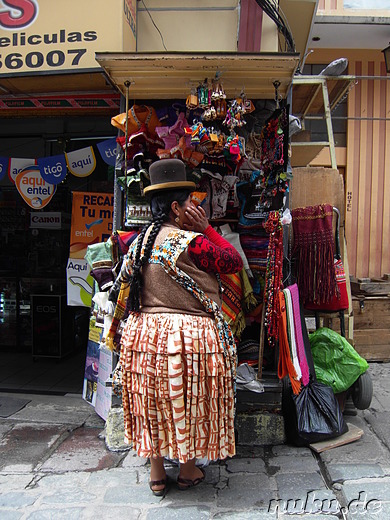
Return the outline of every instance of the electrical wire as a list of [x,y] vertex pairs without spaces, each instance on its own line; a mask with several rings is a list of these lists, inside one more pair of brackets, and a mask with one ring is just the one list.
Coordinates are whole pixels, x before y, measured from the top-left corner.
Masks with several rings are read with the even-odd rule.
[[149,16],[152,23],[158,32],[160,36],[162,43],[163,46],[166,52],[167,51],[168,53],[168,50],[165,44],[163,36],[160,30],[154,21],[149,10],[145,4],[144,0],[141,0],[142,3]]
[[283,36],[285,40],[288,52],[296,52],[295,43],[292,34],[287,21],[280,8],[276,3],[276,1],[270,0],[255,0],[259,6],[271,19],[276,25],[279,31]]

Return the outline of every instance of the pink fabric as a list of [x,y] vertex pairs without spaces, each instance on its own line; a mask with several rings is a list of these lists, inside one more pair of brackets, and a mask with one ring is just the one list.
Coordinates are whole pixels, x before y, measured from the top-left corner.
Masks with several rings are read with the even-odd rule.
[[158,135],[164,142],[165,149],[169,150],[178,145],[180,138],[185,135],[186,146],[191,148],[191,135],[186,135],[185,134],[184,128],[188,126],[188,123],[183,112],[181,112],[178,117],[177,121],[170,127],[166,126],[162,127],[157,127],[156,131]]
[[305,350],[302,333],[302,327],[300,315],[299,296],[298,288],[297,284],[295,284],[286,288],[290,291],[292,301],[294,321],[295,335],[297,350],[298,355],[299,365],[301,369],[302,377],[302,382],[305,387],[309,382],[309,369],[306,357]]

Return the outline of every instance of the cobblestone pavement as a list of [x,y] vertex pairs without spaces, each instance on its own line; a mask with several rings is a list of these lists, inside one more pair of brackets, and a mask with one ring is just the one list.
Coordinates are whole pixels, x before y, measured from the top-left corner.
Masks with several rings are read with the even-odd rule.
[[[291,519],[390,519],[390,363],[372,363],[369,370],[374,384],[374,394],[371,408],[346,417],[347,422],[365,430],[359,441],[316,454],[309,449],[284,445],[261,447],[238,447],[238,454],[234,459],[206,466],[206,483],[187,491],[180,491],[173,486],[164,499],[153,496],[148,487],[149,465],[132,451],[108,451],[104,441],[104,423],[89,405],[78,396],[28,396],[17,394],[0,394],[11,399],[27,398],[32,401],[9,417],[0,419],[0,519],[5,520],[73,520],[122,518],[128,520],[204,520],[208,519],[255,520],[286,518]],[[174,479],[179,471],[175,464],[168,463],[168,474]]]

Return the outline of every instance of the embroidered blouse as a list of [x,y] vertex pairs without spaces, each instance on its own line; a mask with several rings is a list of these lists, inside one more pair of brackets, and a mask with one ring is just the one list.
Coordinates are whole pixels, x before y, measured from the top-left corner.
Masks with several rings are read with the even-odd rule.
[[198,235],[190,244],[188,248],[188,254],[190,258],[198,268],[205,272],[212,273],[230,274],[240,271],[243,267],[243,262],[241,256],[233,246],[209,225],[206,229],[203,235]]

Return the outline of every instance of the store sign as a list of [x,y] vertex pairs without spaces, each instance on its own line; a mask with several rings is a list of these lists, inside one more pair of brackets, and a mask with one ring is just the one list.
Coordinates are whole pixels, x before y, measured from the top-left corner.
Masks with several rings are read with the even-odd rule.
[[41,178],[39,166],[29,166],[21,170],[21,172],[16,176],[15,183],[20,194],[26,203],[33,209],[42,209],[50,202],[56,190],[56,186],[46,183],[44,179]]
[[2,180],[5,176],[5,175],[8,170],[8,168],[9,158],[5,157],[0,157],[0,180]]
[[112,401],[112,388],[106,386],[106,381],[110,378],[113,368],[113,352],[109,350],[102,345],[100,345],[99,352],[99,357],[98,380],[97,386],[95,410],[98,415],[106,421],[110,410]]
[[35,159],[27,158],[9,158],[8,176],[12,183],[15,183],[15,180],[17,176],[22,170],[23,169],[29,166],[37,164]]
[[107,94],[103,93],[97,94],[92,93],[87,95],[76,95],[70,96],[65,94],[61,96],[44,96],[33,98],[32,97],[26,98],[18,97],[17,99],[13,98],[6,98],[0,99],[0,109],[29,110],[34,110],[39,109],[46,110],[50,109],[55,110],[62,108],[77,111],[83,110],[86,108],[93,108],[97,110],[104,110],[108,108],[113,109],[120,109],[120,94]]
[[5,4],[0,13],[0,25],[5,29],[13,30],[18,29],[25,29],[31,25],[36,19],[39,11],[38,2],[35,0],[8,0],[3,3]]
[[94,281],[90,273],[91,269],[87,261],[83,259],[75,259],[69,258],[67,266],[67,306],[83,306],[90,307],[92,302],[92,297]]
[[102,142],[98,143],[97,144],[98,149],[104,161],[111,166],[115,166],[116,162],[116,157],[119,151],[121,151],[120,145],[117,143],[116,138],[112,138]]
[[99,360],[100,354],[99,349],[100,343],[101,329],[97,329],[91,321],[88,339],[86,358],[83,389],[82,395],[83,399],[93,406],[96,406],[96,401],[99,367]]
[[74,175],[78,177],[87,177],[95,170],[96,166],[96,160],[92,146],[81,149],[67,153],[66,158],[69,171]]
[[[64,2],[55,2],[51,0],[0,0],[0,76],[8,74],[48,71],[54,73],[60,71],[79,72],[83,69],[100,69],[95,59],[95,52],[103,50],[132,52],[136,50],[135,22],[136,0],[111,0],[108,4],[106,0],[68,0]],[[122,31],[117,29],[123,27]]]
[[111,236],[112,232],[114,195],[107,193],[98,193],[72,192],[72,211],[71,224],[70,247],[70,258],[80,259],[84,259],[88,245],[104,242]]
[[64,154],[60,154],[62,155],[50,156],[51,157],[38,158],[37,162],[40,169],[41,177],[47,182],[51,184],[56,185],[62,182],[66,178],[67,170],[67,166]]
[[30,228],[33,229],[41,228],[42,229],[60,229],[64,228],[69,227],[69,222],[66,218],[62,212],[30,212]]

